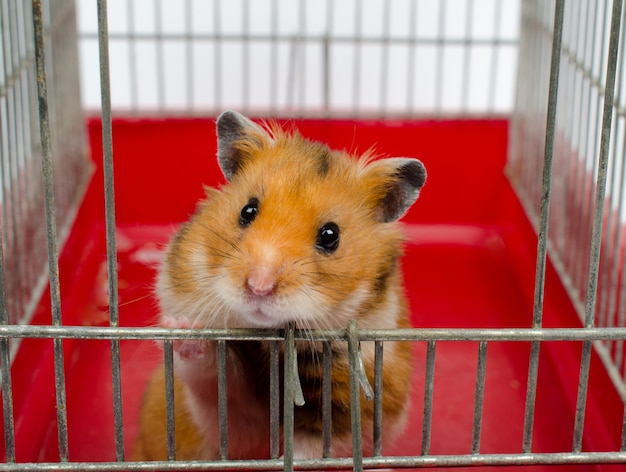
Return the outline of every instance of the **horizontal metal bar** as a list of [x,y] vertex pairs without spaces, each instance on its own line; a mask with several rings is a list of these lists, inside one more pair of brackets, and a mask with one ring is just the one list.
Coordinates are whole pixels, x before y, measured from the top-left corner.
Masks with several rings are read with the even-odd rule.
[[[604,327],[602,328],[555,328],[537,329],[525,328],[453,329],[435,328],[423,329],[419,328],[405,329],[358,329],[359,341],[542,341],[567,341],[626,340],[626,327]],[[283,330],[245,329],[192,329],[149,327],[119,327],[15,325],[0,326],[0,338],[51,338],[74,339],[120,339],[133,340],[196,339],[229,340],[284,340]],[[335,341],[340,340],[347,341],[348,337],[345,330],[316,330],[306,331],[295,330],[295,341]]]
[[[612,464],[626,463],[626,452],[586,452],[580,453],[503,454],[481,454],[459,455],[375,457],[363,457],[363,465],[367,468],[378,468],[389,467],[404,468],[494,466],[535,465],[559,465]],[[143,471],[159,470],[168,471],[205,470],[283,470],[283,460],[279,459],[265,460],[194,461],[172,461],[126,462],[122,463],[108,462],[24,463],[0,464],[0,472],[53,471],[83,471],[87,470],[92,472]],[[301,470],[344,469],[352,469],[352,458],[330,458],[328,459],[304,460],[294,460],[294,467]]]
[[[393,37],[371,36],[339,36],[284,34],[280,35],[270,34],[252,34],[244,36],[240,34],[209,34],[197,33],[192,36],[184,33],[167,32],[151,33],[142,33],[134,32],[130,33],[110,32],[108,40],[126,40],[135,42],[139,40],[166,41],[194,41],[243,42],[244,38],[249,41],[284,42],[292,43],[296,41],[325,43],[329,41],[333,43],[353,43],[366,44],[379,43],[409,45],[469,46],[493,46],[497,47],[508,46],[517,46],[517,40],[504,38],[454,38],[432,37]],[[93,32],[81,33],[81,38],[89,40],[97,40],[97,33]]]

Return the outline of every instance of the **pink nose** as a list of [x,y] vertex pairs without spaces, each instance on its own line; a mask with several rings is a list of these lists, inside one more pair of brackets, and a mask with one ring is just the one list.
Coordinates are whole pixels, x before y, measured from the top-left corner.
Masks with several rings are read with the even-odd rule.
[[276,277],[274,271],[266,267],[257,267],[252,270],[247,281],[247,286],[251,293],[258,296],[266,296],[271,294],[274,292],[276,285]]

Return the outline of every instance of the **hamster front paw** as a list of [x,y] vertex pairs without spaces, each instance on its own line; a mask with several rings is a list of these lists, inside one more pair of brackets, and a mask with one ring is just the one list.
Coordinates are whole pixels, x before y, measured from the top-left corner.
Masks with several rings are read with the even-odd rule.
[[[192,360],[205,359],[208,349],[207,341],[200,339],[175,339],[173,342],[173,350],[179,355],[181,359],[188,360]],[[198,328],[202,326],[197,322],[191,323],[187,318],[177,318],[169,316],[163,316],[161,320],[161,326],[168,328]]]

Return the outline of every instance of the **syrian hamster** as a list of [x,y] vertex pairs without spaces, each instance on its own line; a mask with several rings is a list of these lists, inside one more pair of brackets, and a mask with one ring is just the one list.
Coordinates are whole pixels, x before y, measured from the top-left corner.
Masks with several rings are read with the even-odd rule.
[[[161,325],[170,327],[245,328],[282,328],[292,321],[298,329],[345,329],[353,318],[360,328],[386,328],[409,327],[407,304],[403,290],[400,263],[403,235],[398,221],[417,199],[427,176],[422,162],[411,158],[376,159],[369,153],[359,157],[336,151],[275,125],[262,127],[234,111],[226,111],[217,119],[218,161],[227,183],[219,189],[209,188],[191,220],[182,225],[170,242],[158,276],[156,290],[162,314]],[[218,459],[217,374],[216,341],[186,339],[174,342],[175,364],[177,452],[179,459]],[[238,341],[227,343],[229,459],[269,458],[269,348],[267,343]],[[306,404],[295,407],[294,458],[318,458],[322,456],[321,344],[299,340],[296,345],[300,379]],[[407,415],[412,366],[411,344],[404,342],[386,342],[383,361],[383,446],[393,441],[403,429]],[[346,342],[332,341],[332,455],[345,456],[352,454],[348,354]],[[153,378],[143,400],[135,459],[165,459],[165,406],[162,369]],[[372,454],[373,401],[361,400],[364,454]],[[373,343],[363,343],[362,352],[366,374],[373,383],[374,359]]]

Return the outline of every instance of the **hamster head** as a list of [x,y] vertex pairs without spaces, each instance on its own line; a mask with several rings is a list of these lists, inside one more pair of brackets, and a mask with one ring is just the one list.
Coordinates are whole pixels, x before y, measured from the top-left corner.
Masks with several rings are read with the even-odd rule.
[[357,158],[305,139],[297,133],[286,132],[276,127],[266,130],[239,114],[228,110],[217,119],[218,161],[228,183],[220,189],[210,189],[191,220],[183,225],[170,244],[161,270],[157,289],[164,314],[187,317],[195,326],[218,327],[279,327],[293,320],[301,328],[344,328],[349,318],[365,319],[376,316],[376,306],[399,304],[401,293],[398,260],[401,250],[402,234],[396,222],[417,199],[426,177],[424,166],[417,159],[399,158],[373,160],[368,155]]

